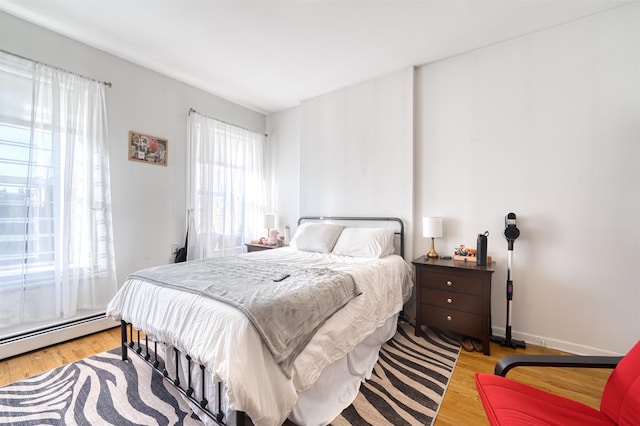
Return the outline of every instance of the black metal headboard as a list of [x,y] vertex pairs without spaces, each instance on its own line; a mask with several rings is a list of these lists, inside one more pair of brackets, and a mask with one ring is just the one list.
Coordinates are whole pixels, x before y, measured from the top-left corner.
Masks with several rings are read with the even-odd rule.
[[394,226],[394,234],[400,238],[400,256],[404,258],[404,251],[405,247],[404,240],[404,223],[400,218],[394,217],[346,217],[324,216],[305,216],[299,218],[298,225],[306,221],[317,221],[324,222],[322,221],[343,222],[394,222],[398,224]]

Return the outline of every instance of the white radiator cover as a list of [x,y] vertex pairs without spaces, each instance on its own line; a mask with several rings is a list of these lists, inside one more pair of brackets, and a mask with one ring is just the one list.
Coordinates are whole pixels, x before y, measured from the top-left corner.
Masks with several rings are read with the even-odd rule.
[[34,332],[24,336],[19,336],[13,339],[10,339],[0,344],[0,360],[22,354],[83,336],[119,326],[119,323],[109,318],[102,314],[102,315],[58,326],[45,330]]

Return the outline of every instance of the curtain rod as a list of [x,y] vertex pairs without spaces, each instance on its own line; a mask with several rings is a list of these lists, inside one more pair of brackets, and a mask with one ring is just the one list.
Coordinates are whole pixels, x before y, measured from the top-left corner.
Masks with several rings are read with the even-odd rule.
[[[201,115],[207,118],[208,118],[233,126],[238,127],[242,129],[256,133],[259,133],[254,130],[250,129],[231,123],[221,120],[217,118],[206,115],[199,112],[192,108],[190,108],[188,114],[189,116],[193,112]],[[268,134],[265,133],[264,136],[268,138]]]
[[31,59],[30,58],[0,49],[0,52],[8,54],[31,62],[49,67],[62,71],[88,79],[95,82],[101,83],[110,88],[112,87],[112,83],[103,81],[97,80],[93,78],[85,76],[81,74],[77,73],[55,66]]

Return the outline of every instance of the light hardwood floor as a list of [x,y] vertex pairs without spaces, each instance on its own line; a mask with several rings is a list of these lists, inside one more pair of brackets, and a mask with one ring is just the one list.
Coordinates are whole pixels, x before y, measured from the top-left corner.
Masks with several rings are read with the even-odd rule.
[[66,364],[75,361],[112,349],[120,345],[120,327],[93,334],[25,354],[0,361],[0,386],[35,375]]
[[[491,343],[491,356],[485,356],[479,352],[467,352],[462,350],[435,422],[433,426],[484,425],[489,425],[475,385],[475,373],[493,373],[497,361],[505,356],[513,354],[564,354],[561,352],[527,344],[526,349],[514,349],[502,347],[496,343]],[[596,369],[521,367],[511,370],[508,374],[508,378],[578,401],[598,409],[603,388],[612,370],[608,369]]]
[[[492,343],[490,357],[478,352],[467,352],[462,350],[437,418],[434,426],[475,425],[489,425],[475,387],[474,374],[478,372],[492,373],[496,362],[504,356],[515,353],[544,354],[558,354],[562,352],[528,345],[526,350],[520,349],[515,350]],[[120,344],[120,328],[115,328],[26,354],[0,361],[0,386],[22,379],[113,348]],[[598,408],[602,390],[611,370],[605,369],[516,368],[509,373],[510,378],[582,402],[593,407]]]

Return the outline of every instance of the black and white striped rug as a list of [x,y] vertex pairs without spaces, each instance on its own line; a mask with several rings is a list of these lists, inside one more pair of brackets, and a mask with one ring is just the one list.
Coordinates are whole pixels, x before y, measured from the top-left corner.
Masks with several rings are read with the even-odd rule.
[[430,425],[435,418],[452,374],[460,352],[459,344],[446,336],[429,328],[425,329],[427,338],[415,337],[413,326],[405,323],[399,325],[396,335],[381,348],[379,359],[369,380],[362,384],[358,395],[353,404],[345,409],[339,417],[332,422],[333,426],[356,425],[392,425],[396,426],[407,425]]
[[[121,362],[119,348],[100,354],[0,388],[0,424],[29,425],[201,425],[176,390],[136,355],[129,356],[132,362]],[[393,339],[384,345],[371,379],[363,384],[355,402],[342,413],[332,424],[336,426],[349,425],[427,425],[432,423],[442,399],[460,351],[459,344],[429,330],[427,339],[415,337],[411,325],[401,324]]]
[[138,356],[130,355],[131,362],[122,362],[119,348],[84,359],[0,388],[0,424],[23,425],[191,425],[203,425],[197,417],[192,417],[190,409],[178,392]]

